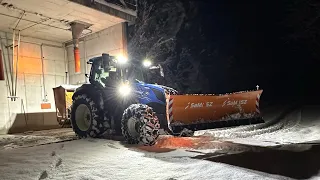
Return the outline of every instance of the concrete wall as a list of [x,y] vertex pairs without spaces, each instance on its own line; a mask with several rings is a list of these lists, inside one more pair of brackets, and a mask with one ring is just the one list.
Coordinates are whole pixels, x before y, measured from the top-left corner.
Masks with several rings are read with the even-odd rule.
[[[84,83],[86,79],[84,74],[90,71],[90,65],[85,64],[89,59],[96,56],[101,56],[102,53],[108,53],[115,56],[120,55],[126,55],[126,38],[124,35],[124,24],[118,24],[102,31],[84,37],[80,44],[81,73],[74,73],[74,65],[73,44],[66,46],[64,44],[32,38],[22,37],[21,39],[18,68],[17,89],[17,95],[19,98],[15,101],[10,100],[9,86],[7,80],[0,81],[0,134],[20,132],[31,130],[50,129],[59,127],[56,120],[54,96],[52,88],[56,87],[68,82],[71,84],[80,84]],[[0,32],[0,36],[2,45],[4,59],[8,67],[8,52],[5,46],[12,44],[12,34]],[[46,94],[48,102],[52,104],[50,109],[41,109],[41,104],[44,100]],[[9,48],[9,56],[11,61],[13,51]],[[41,48],[43,57],[43,70],[42,67]],[[68,79],[65,78],[65,72],[68,72]],[[43,79],[42,69],[45,74]],[[9,78],[9,84],[11,84],[10,77]],[[15,50],[15,55],[18,53]],[[4,72],[9,75],[9,72]]]
[[[36,130],[40,128],[40,126],[57,127],[55,112],[55,108],[53,92],[52,88],[65,83],[66,61],[65,54],[65,49],[62,43],[58,43],[31,38],[21,37],[20,52],[19,56],[17,88],[17,96],[19,97],[15,102],[7,98],[10,94],[8,88],[8,82],[5,80],[0,82],[0,133],[7,133],[11,127],[11,131],[17,131],[17,129],[25,128],[27,123],[29,130]],[[7,42],[5,33],[0,32],[3,53],[7,66],[8,64],[8,51],[3,47],[12,44],[12,34],[7,33],[8,41]],[[43,101],[45,93],[47,96],[48,102],[51,103],[51,109],[41,109],[41,104]],[[41,48],[41,44],[43,44],[42,49],[44,70],[44,79],[42,73]],[[9,57],[12,58],[12,49],[9,49]],[[44,92],[44,83],[46,87],[46,92]]]
[[75,73],[74,62],[73,45],[67,46],[67,50],[68,68],[70,84],[81,84],[85,82],[85,75],[86,71],[89,75],[90,70],[90,65],[85,64],[90,58],[103,55],[101,53],[108,53],[113,56],[122,55],[126,55],[126,46],[125,37],[123,33],[124,24],[121,23],[116,25],[96,33],[86,36],[80,43],[79,50],[80,48],[81,68],[81,73]]

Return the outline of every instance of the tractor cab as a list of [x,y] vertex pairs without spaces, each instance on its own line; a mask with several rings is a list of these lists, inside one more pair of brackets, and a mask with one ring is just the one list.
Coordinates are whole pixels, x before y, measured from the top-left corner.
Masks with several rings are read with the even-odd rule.
[[97,85],[103,88],[110,87],[112,87],[124,80],[124,73],[125,69],[121,68],[117,62],[117,58],[116,58],[107,54],[103,54],[102,56],[93,58],[88,61],[88,64],[92,64],[89,78],[89,82],[92,84]]
[[119,57],[111,56],[107,54],[102,54],[102,56],[91,58],[87,63],[92,65],[89,78],[89,82],[102,88],[115,88],[127,83],[150,84],[164,84],[164,74],[161,65],[152,66],[151,62],[144,61],[142,65],[131,64],[127,62],[123,57]]

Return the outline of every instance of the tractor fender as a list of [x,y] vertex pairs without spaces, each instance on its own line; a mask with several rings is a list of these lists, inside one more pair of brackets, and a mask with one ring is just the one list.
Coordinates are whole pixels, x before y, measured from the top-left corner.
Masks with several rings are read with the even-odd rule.
[[103,92],[91,84],[83,84],[83,85],[78,88],[77,88],[72,97],[72,99],[73,101],[75,97],[79,95],[85,94],[89,96],[98,104],[101,110],[104,110],[104,96]]

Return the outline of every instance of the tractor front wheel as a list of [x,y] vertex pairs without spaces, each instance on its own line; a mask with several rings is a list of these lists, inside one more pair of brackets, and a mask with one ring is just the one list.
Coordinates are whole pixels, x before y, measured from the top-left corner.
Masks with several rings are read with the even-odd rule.
[[90,97],[85,94],[83,94],[75,97],[71,109],[71,124],[74,131],[77,135],[79,138],[83,138],[90,137],[94,138],[98,137],[106,131],[106,129],[103,124],[105,119],[101,116],[102,114],[100,109],[97,105]]
[[155,144],[157,139],[159,136],[160,123],[157,117],[153,111],[152,108],[146,105],[142,104],[135,104],[131,105],[124,111],[123,116],[121,121],[121,125],[122,133],[126,140],[129,144],[135,144],[142,143],[142,144],[151,146]]

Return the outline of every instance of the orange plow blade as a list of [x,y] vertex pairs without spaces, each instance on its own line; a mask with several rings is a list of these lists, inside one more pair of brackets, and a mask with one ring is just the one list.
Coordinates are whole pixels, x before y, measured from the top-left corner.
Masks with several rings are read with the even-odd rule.
[[239,92],[230,94],[220,95],[172,95],[167,97],[167,118],[169,124],[173,130],[181,130],[184,128],[196,130],[238,125],[248,124],[255,123],[263,122],[260,114],[259,105],[260,97],[263,91],[258,89],[257,91]]

